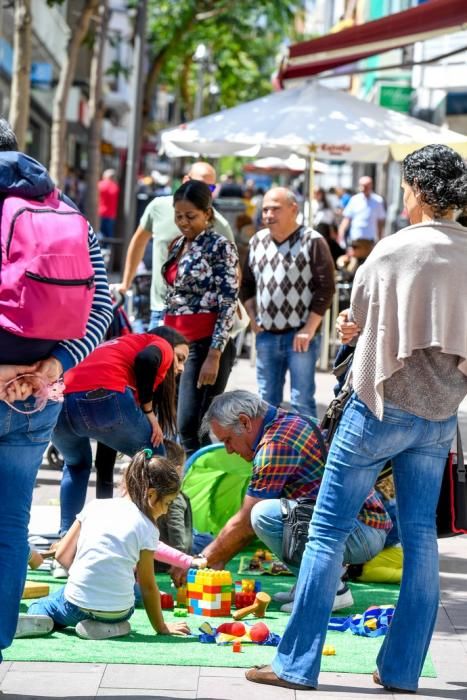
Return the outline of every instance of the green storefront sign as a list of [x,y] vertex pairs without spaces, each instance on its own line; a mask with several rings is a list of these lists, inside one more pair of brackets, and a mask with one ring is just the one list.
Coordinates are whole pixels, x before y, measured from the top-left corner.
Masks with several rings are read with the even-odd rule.
[[405,113],[409,113],[411,105],[414,88],[407,86],[385,85],[380,86],[379,104],[383,107]]

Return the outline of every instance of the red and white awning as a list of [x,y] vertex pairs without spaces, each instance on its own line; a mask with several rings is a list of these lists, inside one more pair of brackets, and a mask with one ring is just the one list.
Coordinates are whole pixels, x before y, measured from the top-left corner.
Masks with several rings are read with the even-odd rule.
[[398,13],[311,40],[295,44],[290,47],[288,56],[281,67],[278,77],[281,84],[288,80],[310,77],[368,57],[451,32],[458,31],[467,28],[467,0],[430,0],[430,1]]

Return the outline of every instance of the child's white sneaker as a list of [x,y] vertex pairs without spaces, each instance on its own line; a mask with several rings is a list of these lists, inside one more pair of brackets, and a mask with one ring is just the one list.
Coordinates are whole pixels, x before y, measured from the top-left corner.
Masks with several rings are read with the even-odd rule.
[[19,617],[15,634],[15,638],[42,636],[49,633],[53,630],[54,624],[53,619],[46,615],[20,614]]
[[57,579],[64,578],[68,578],[68,570],[60,564],[57,560],[53,559],[51,563],[51,572],[53,577]]
[[96,640],[101,640],[128,635],[131,631],[130,623],[126,621],[111,623],[88,619],[80,622],[76,625],[75,630],[78,636],[83,639]]

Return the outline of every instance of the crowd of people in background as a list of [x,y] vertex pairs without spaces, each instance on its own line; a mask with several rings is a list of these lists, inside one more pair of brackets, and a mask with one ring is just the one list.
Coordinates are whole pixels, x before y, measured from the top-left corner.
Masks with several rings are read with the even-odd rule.
[[[165,623],[154,573],[154,559],[170,564],[175,581],[190,567],[223,566],[256,534],[280,559],[283,552],[282,499],[310,498],[314,510],[302,559],[291,570],[299,577],[282,609],[292,614],[271,665],[252,669],[245,675],[250,681],[292,689],[316,689],[322,650],[330,612],[353,604],[344,576],[348,564],[364,564],[399,536],[404,550],[404,575],[395,615],[377,658],[373,681],[392,691],[415,691],[434,627],[438,602],[435,511],[444,465],[456,428],[456,410],[467,392],[467,320],[464,307],[466,246],[465,229],[454,217],[467,207],[467,168],[458,154],[444,146],[428,146],[404,158],[402,188],[411,226],[382,240],[387,210],[368,175],[359,179],[359,191],[314,188],[309,223],[304,220],[302,192],[278,185],[265,191],[228,173],[218,180],[212,165],[194,162],[171,194],[168,177],[154,172],[140,181],[138,191],[147,197],[127,252],[120,293],[129,291],[151,241],[151,314],[146,332],[125,334],[102,341],[112,317],[111,298],[96,234],[70,198],[56,190],[45,168],[19,151],[9,124],[0,119],[1,188],[5,201],[1,214],[19,227],[17,256],[9,259],[12,234],[5,250],[3,286],[6,291],[17,262],[31,255],[19,215],[28,210],[29,235],[40,248],[39,215],[47,214],[51,250],[45,248],[38,281],[56,280],[62,230],[51,213],[64,209],[72,218],[69,257],[89,275],[63,281],[64,307],[70,317],[84,312],[67,301],[70,287],[83,286],[88,303],[81,330],[54,329],[49,338],[36,328],[48,328],[33,295],[26,307],[0,301],[0,477],[3,499],[0,521],[0,590],[6,613],[0,618],[0,653],[16,636],[35,636],[73,625],[79,637],[97,640],[127,635],[138,598],[157,634],[187,635],[187,623]],[[213,437],[252,464],[252,474],[242,504],[215,538],[208,538],[195,555],[189,501],[180,494],[183,464]],[[51,437],[64,456],[60,537],[54,556],[68,578],[65,585],[17,617],[30,552],[26,535],[34,485],[43,452]],[[328,450],[318,423],[314,378],[322,322],[335,294],[336,280],[354,285],[349,307],[338,314],[337,329],[343,345],[356,345],[352,371],[353,391]],[[92,462],[91,439],[129,456],[121,498],[85,502]],[[224,392],[236,357],[235,328],[243,315],[255,336],[258,395],[243,391]],[[99,184],[100,235],[104,243],[114,237],[120,194],[115,171],[107,168]],[[170,518],[173,503],[191,531],[180,551],[159,540],[158,518]],[[397,508],[389,510],[390,499],[377,490],[378,475],[391,459]],[[70,171],[65,189],[83,205],[85,193],[76,174]],[[11,305],[20,318],[34,316],[29,336],[12,326]],[[7,293],[14,301],[18,286],[31,295],[27,271]],[[290,373],[291,411],[282,408],[285,374]],[[61,412],[56,393],[64,394]]]

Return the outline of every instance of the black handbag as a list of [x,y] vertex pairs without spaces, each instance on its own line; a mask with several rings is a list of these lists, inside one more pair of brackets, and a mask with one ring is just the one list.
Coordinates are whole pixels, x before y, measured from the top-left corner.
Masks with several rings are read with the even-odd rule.
[[351,374],[350,369],[353,358],[353,348],[348,348],[345,359],[333,368],[333,373],[336,377],[340,386],[338,393],[330,403],[319,426],[327,449],[329,448],[345,407],[353,392],[351,381]]
[[449,453],[446,463],[437,510],[437,527],[438,537],[448,537],[460,534],[467,534],[467,477],[460,432],[458,425],[457,432],[457,451]]
[[309,525],[313,512],[315,501],[309,498],[303,497],[304,498],[293,499],[281,498],[280,502],[283,526],[282,551],[282,562],[296,566],[300,566],[301,561],[305,546],[308,539],[308,533]]

